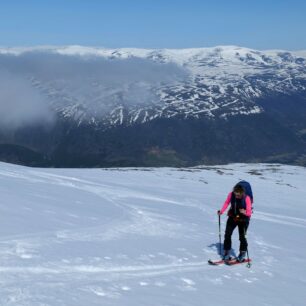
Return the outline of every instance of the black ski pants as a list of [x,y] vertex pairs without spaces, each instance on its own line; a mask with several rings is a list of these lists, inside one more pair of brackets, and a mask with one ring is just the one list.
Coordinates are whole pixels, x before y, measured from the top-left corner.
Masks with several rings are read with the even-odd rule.
[[227,251],[231,250],[232,243],[231,238],[233,232],[236,227],[238,226],[239,233],[240,247],[240,252],[243,251],[247,251],[247,248],[248,244],[246,238],[247,229],[249,225],[249,221],[248,219],[241,221],[235,221],[235,219],[229,216],[227,222],[226,226],[224,244],[224,250]]

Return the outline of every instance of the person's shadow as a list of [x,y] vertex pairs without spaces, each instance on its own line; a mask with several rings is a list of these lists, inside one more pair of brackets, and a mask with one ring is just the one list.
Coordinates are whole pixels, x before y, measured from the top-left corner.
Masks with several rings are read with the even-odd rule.
[[[217,252],[218,256],[219,254],[222,258],[223,254],[223,243],[217,242],[218,243],[214,243],[207,246],[210,248],[213,249]],[[231,255],[234,257],[236,257],[236,255],[233,249],[231,249],[230,254]]]

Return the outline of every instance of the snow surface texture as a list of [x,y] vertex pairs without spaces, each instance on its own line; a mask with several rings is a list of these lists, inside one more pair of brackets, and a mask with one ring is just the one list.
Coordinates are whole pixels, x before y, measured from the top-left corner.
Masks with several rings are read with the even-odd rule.
[[[305,306],[306,294],[305,232],[306,228],[305,184],[306,169],[292,166],[257,164],[236,164],[225,166],[203,167],[180,169],[165,168],[161,169],[36,169],[0,163],[0,259],[0,305],[36,306],[41,305],[64,306],[104,305],[145,306],[238,305]],[[255,197],[255,209],[248,234],[250,255],[254,263],[249,270],[245,265],[233,266],[208,266],[207,259],[218,259],[218,219],[216,213],[234,184],[242,178],[252,182]],[[238,231],[233,234],[233,252],[238,253]],[[222,232],[225,227],[226,217],[222,216]]]
[[[79,124],[84,123],[99,126],[131,125],[137,123],[144,123],[161,117],[166,118],[178,117],[183,118],[226,118],[241,114],[245,115],[262,113],[263,109],[255,101],[270,95],[288,95],[293,94],[304,95],[306,88],[306,52],[270,51],[260,51],[234,46],[220,46],[212,48],[184,49],[112,49],[75,46],[61,47],[9,48],[0,48],[0,59],[3,58],[2,64],[8,65],[8,70],[14,75],[25,78],[24,82],[30,86],[29,92],[34,91],[46,99],[52,110],[64,118],[73,119]],[[26,67],[24,72],[20,67]],[[10,78],[4,75],[4,79]]]

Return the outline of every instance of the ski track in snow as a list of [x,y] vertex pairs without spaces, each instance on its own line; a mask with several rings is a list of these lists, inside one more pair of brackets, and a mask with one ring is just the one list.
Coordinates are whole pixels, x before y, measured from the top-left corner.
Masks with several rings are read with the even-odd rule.
[[264,221],[286,225],[303,228],[306,228],[306,219],[299,218],[286,216],[285,215],[281,215],[269,213],[260,212],[256,211],[256,213],[253,217],[253,219],[258,220]]
[[[224,305],[224,295],[235,301],[238,286],[243,291],[248,293],[249,305],[293,305],[302,306],[305,298],[302,288],[306,285],[304,261],[299,258],[297,250],[306,226],[306,211],[302,202],[305,195],[303,178],[306,173],[303,168],[277,165],[235,165],[182,169],[115,169],[111,170],[33,169],[0,163],[1,194],[0,251],[0,305],[75,305],[176,305],[203,305],[203,299],[212,305]],[[207,264],[208,258],[218,258],[218,236],[216,210],[220,207],[235,181],[245,178],[252,183],[255,195],[255,208],[248,235],[250,252],[253,262],[251,269],[247,269],[245,265],[212,267]],[[233,234],[233,253],[238,253],[237,233]],[[224,231],[226,218],[222,218],[222,231]],[[292,196],[299,195],[292,204]],[[220,180],[223,186],[224,190],[220,190]],[[289,261],[292,265],[284,269]],[[220,289],[224,294],[219,295]]]

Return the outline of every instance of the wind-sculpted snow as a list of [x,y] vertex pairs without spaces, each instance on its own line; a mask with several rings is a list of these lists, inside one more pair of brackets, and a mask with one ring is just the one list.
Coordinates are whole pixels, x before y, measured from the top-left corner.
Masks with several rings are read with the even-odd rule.
[[126,49],[110,49],[70,46],[66,47],[49,47],[0,49],[0,64],[13,74],[23,75],[35,90],[46,99],[54,112],[62,117],[74,120],[79,124],[85,123],[103,127],[147,122],[155,119],[176,117],[185,118],[226,118],[238,115],[258,114],[264,111],[256,100],[277,95],[305,95],[306,87],[306,58],[304,52],[271,51],[260,51],[232,46],[225,46],[210,48],[172,50]]
[[[0,305],[64,306],[103,305],[149,306],[172,305],[190,306],[215,305],[236,305],[237,301],[246,301],[249,306],[266,305],[286,305],[303,306],[306,298],[304,290],[306,283],[305,271],[306,265],[303,257],[306,221],[305,195],[305,168],[263,164],[234,164],[226,166],[218,166],[174,169],[170,168],[156,169],[152,168],[96,169],[47,169],[29,168],[0,163],[0,217],[0,270],[1,276]],[[242,178],[251,182],[255,196],[254,213],[248,233],[249,253],[254,262],[249,270],[245,265],[212,267],[207,264],[207,260],[218,258],[218,221],[216,213],[234,184]],[[237,254],[239,246],[238,235],[233,233],[233,253]],[[222,216],[222,231],[224,231],[226,218]]]

